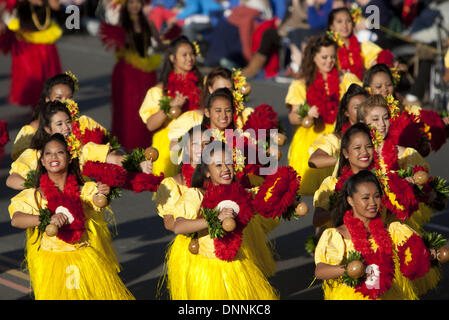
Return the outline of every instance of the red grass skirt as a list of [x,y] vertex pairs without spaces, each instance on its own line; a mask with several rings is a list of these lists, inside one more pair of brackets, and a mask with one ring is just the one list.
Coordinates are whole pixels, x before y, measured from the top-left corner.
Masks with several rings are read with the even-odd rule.
[[147,73],[137,69],[123,60],[119,60],[116,64],[112,73],[111,86],[112,93],[111,97],[112,101],[112,135],[116,136],[119,142],[125,149],[129,151],[135,148],[145,148],[151,145],[151,134],[142,121],[139,115],[139,110],[147,92],[147,90],[157,84],[157,74],[155,71]]
[[39,100],[45,81],[49,78],[57,74],[62,72],[61,65],[57,49],[55,44],[34,44],[19,40],[13,43],[12,52],[11,77],[11,87],[8,102],[11,104],[21,106],[35,106]]

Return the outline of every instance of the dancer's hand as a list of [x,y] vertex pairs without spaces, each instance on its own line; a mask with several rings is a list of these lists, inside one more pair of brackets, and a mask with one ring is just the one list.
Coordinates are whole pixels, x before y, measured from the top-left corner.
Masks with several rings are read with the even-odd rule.
[[153,169],[153,164],[152,160],[144,160],[146,161],[142,161],[139,165],[142,172],[147,174],[151,174]]
[[109,194],[111,190],[110,186],[109,186],[106,184],[100,183],[102,182],[97,182],[97,187],[99,195],[100,194],[107,195]]

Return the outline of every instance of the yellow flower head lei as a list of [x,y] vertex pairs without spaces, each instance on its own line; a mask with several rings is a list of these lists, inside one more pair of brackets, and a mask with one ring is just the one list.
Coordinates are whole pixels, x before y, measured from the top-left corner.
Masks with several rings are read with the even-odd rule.
[[370,126],[370,130],[371,136],[372,141],[375,148],[379,147],[382,143],[384,139],[382,135],[377,131],[376,127],[372,126]]
[[247,78],[242,75],[242,70],[233,68],[232,71],[232,76],[234,87],[233,96],[235,105],[236,113],[239,114],[244,110],[244,103],[246,96],[243,92],[246,85],[247,86],[248,85],[246,79]]
[[192,42],[194,49],[196,57],[197,56],[201,56],[200,48],[198,43],[195,41]]
[[68,76],[73,80],[74,84],[74,90],[77,91],[79,90],[78,80],[76,76],[70,71],[67,71],[64,73]]
[[372,90],[370,87],[364,87],[364,89],[370,94],[368,95],[373,95]]
[[353,3],[352,4],[350,8],[350,11],[352,18],[354,24],[356,25],[360,22],[362,15],[362,10],[360,6],[357,5],[359,4]]
[[386,101],[388,105],[388,107],[390,114],[391,119],[394,119],[399,115],[400,111],[399,105],[399,101],[395,99],[393,95],[392,96],[391,94],[386,97]]
[[344,43],[340,36],[338,32],[330,31],[326,31],[326,35],[332,40],[340,47],[343,47],[344,45]]
[[242,151],[236,148],[234,148],[233,151],[233,156],[234,168],[236,172],[242,172],[245,166],[245,156],[243,156]]
[[398,68],[392,67],[390,69],[393,79],[393,83],[395,87],[396,86],[399,84],[401,77],[400,73],[399,72]]
[[70,151],[71,157],[72,159],[77,158],[79,158],[81,151],[81,143],[76,136],[73,133],[66,138],[66,139],[68,147],[69,153]]
[[72,122],[76,121],[79,117],[79,109],[78,105],[75,101],[70,99],[67,99],[64,101],[63,102],[71,114]]

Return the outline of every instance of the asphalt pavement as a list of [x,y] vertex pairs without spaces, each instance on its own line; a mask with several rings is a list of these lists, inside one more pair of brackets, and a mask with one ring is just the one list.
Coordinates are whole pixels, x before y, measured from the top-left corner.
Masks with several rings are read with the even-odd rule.
[[[114,235],[113,243],[123,269],[120,275],[127,286],[137,299],[156,299],[157,285],[162,272],[165,254],[168,243],[173,239],[174,235],[164,229],[161,218],[157,215],[151,193],[147,192],[138,194],[124,190],[122,198],[111,205],[116,221],[115,226],[111,224],[111,231]],[[24,255],[25,231],[11,227],[8,209],[10,199],[17,192],[6,187],[5,183],[11,163],[10,153],[13,141],[21,126],[30,121],[31,109],[8,105],[7,100],[10,83],[10,56],[0,56],[0,119],[7,121],[11,140],[5,148],[5,154],[0,161],[0,300],[32,299],[29,278],[22,264]],[[80,89],[74,97],[80,108],[81,113],[90,116],[109,129],[111,120],[110,105],[110,79],[115,61],[112,52],[104,50],[99,39],[85,35],[63,36],[57,45],[64,70],[70,70],[78,77]],[[311,211],[308,216],[300,219],[284,222],[268,236],[275,243],[277,272],[270,280],[272,285],[279,291],[281,299],[296,300],[322,300],[321,282],[314,279],[314,260],[304,249],[305,239],[313,233]],[[266,80],[251,80],[253,91],[246,105],[253,107],[265,102],[273,106],[284,126],[291,141],[292,133],[287,117],[287,110],[284,103],[288,85]],[[430,165],[433,175],[439,175],[445,178],[449,178],[449,144],[445,144],[442,149],[426,158]],[[430,231],[437,231],[449,238],[449,207],[442,211],[438,212],[425,228]],[[444,265],[439,287],[422,298],[425,299],[449,299],[449,265]],[[281,148],[284,156],[280,163],[285,165],[289,143]],[[311,197],[304,197],[310,208],[312,207]],[[166,294],[162,293],[161,299],[167,299]]]

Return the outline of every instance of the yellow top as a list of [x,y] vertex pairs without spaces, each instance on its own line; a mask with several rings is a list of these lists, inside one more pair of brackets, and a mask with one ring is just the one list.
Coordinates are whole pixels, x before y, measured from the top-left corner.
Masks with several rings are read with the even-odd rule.
[[37,130],[35,128],[30,125],[24,125],[19,131],[14,141],[14,142],[11,153],[11,157],[14,161],[15,160],[21,155],[23,151],[30,147],[32,138]]
[[329,210],[330,206],[330,196],[334,193],[336,184],[337,184],[338,180],[336,177],[332,176],[328,176],[328,177],[324,179],[319,188],[315,192],[313,198],[313,205],[315,208],[319,207],[325,209],[325,210]]
[[[20,155],[18,159],[11,164],[11,168],[8,174],[16,173],[26,179],[29,171],[37,169],[38,161],[40,154],[40,150],[28,148]],[[109,144],[103,145],[96,144],[92,142],[89,142],[81,147],[80,165],[82,166],[88,161],[92,161],[105,162],[110,148]]]
[[[30,125],[24,125],[20,130],[17,135],[14,142],[12,149],[11,156],[13,160],[16,160],[21,154],[24,150],[30,147],[32,139],[37,130]],[[94,120],[88,116],[82,115],[79,119],[80,127],[83,131],[87,129],[93,130],[91,129],[99,128],[105,132],[108,131],[104,127]]]
[[143,102],[139,110],[139,114],[143,122],[146,124],[148,119],[152,115],[159,111],[160,109],[159,101],[163,96],[163,90],[159,87],[155,86],[151,88],[147,91],[147,92]]
[[187,111],[183,113],[177,118],[170,122],[168,126],[168,136],[169,140],[173,141],[177,141],[186,133],[193,127],[201,124],[203,119],[203,115],[199,112],[195,110]]
[[334,133],[326,133],[322,134],[313,142],[309,148],[309,154],[311,155],[318,149],[320,149],[327,153],[330,156],[334,156],[332,157],[338,158],[340,151],[341,139]]
[[[22,191],[10,200],[11,202],[8,208],[11,219],[15,212],[20,212],[33,215],[39,215],[39,208],[46,208],[47,200],[43,198],[40,192],[35,193],[36,189],[35,188],[31,188]],[[40,249],[50,251],[74,251],[83,247],[89,246],[88,231],[86,230],[79,241],[73,244],[68,243],[56,237],[48,237],[45,232],[42,235]],[[89,218],[96,214],[100,214],[101,209],[95,206],[92,201],[92,196],[98,192],[98,190],[95,182],[86,182],[80,191],[80,198],[81,198],[85,215]],[[34,232],[38,232],[36,228]]]
[[374,43],[370,41],[365,41],[360,44],[361,50],[361,54],[363,61],[365,70],[370,68],[377,63],[377,58],[379,54],[383,49]]
[[169,177],[162,180],[161,184],[159,186],[155,196],[155,201],[158,214],[162,218],[166,215],[176,215],[176,204],[183,194],[188,188],[187,186],[178,184],[173,177]]
[[[200,210],[201,208],[201,204],[203,199],[203,195],[199,189],[195,188],[189,188],[185,190],[177,204],[176,212],[174,214],[174,218],[175,220],[180,217],[191,220],[203,217]],[[199,250],[199,254],[206,257],[211,258],[216,258],[215,253],[214,240],[210,236],[207,229],[198,232]]]
[[[202,114],[196,110],[187,111],[182,114],[176,119],[170,122],[168,126],[168,136],[169,140],[173,141],[177,141],[181,137],[193,127],[201,124],[203,119],[203,114]],[[246,107],[242,112],[236,119],[236,128],[242,128],[251,113],[254,112],[254,109],[250,107]]]
[[51,20],[50,26],[46,29],[42,31],[27,31],[20,29],[20,23],[18,18],[14,18],[9,21],[8,25],[8,29],[16,33],[17,39],[22,39],[27,42],[35,44],[53,44],[62,36],[63,32],[57,23]]
[[[286,104],[291,106],[296,105],[302,105],[306,101],[306,97],[307,89],[304,80],[294,80],[290,85],[285,100]],[[342,97],[352,83],[355,83],[362,86],[362,82],[358,78],[357,76],[349,72],[345,73],[341,82],[340,83],[340,97]]]
[[[322,263],[333,265],[340,265],[344,259],[348,257],[349,252],[355,250],[354,245],[351,239],[346,239],[338,232],[336,228],[326,228],[321,236],[316,248],[314,257],[315,261],[315,264]],[[392,222],[388,227],[388,231],[391,237],[392,242],[396,248],[406,242],[416,232],[408,226],[399,222]],[[378,247],[374,240],[374,239],[370,239],[372,243],[372,248],[376,251]]]

